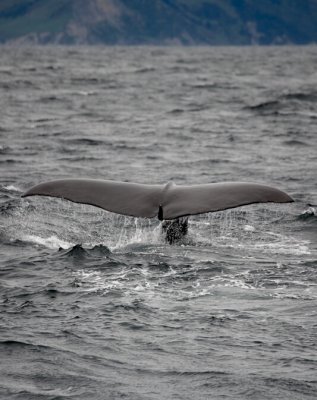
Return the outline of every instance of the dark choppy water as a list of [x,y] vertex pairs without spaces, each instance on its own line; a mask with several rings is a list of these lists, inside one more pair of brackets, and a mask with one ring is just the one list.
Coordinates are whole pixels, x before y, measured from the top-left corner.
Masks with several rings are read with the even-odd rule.
[[[0,395],[1,399],[253,399],[315,399],[317,390],[317,308],[316,182],[317,118],[317,48],[46,48],[24,49],[2,47],[0,61],[0,162],[1,170],[0,193]],[[158,222],[119,216],[91,207],[48,198],[20,199],[21,192],[32,185],[45,180],[66,177],[88,177],[162,184],[172,179],[178,184],[226,181],[254,181],[282,188],[295,198],[296,203],[283,205],[257,205],[191,218],[189,237],[181,244],[170,246],[164,243]]]

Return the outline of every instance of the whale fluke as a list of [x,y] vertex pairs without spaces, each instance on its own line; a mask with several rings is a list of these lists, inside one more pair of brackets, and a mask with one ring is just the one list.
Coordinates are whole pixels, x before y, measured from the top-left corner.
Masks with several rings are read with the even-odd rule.
[[176,185],[170,182],[165,185],[151,185],[134,183],[86,179],[64,179],[41,183],[31,188],[24,193],[22,197],[38,195],[62,198],[78,203],[82,203],[99,207],[108,211],[129,216],[150,218],[157,217],[161,220],[168,220],[175,219],[180,217],[224,210],[250,204],[271,202],[280,203],[285,203],[294,201],[289,195],[278,189],[256,183],[231,182],[194,185]]

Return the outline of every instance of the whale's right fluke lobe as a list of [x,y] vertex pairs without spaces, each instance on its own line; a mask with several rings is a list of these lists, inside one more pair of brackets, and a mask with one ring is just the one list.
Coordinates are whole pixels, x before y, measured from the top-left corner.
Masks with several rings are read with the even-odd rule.
[[218,211],[256,203],[265,203],[269,202],[282,203],[293,202],[294,200],[283,191],[264,185],[252,183],[236,182],[227,182],[223,183],[217,183],[186,186],[182,186],[172,185],[168,193],[166,204],[163,203],[164,219],[172,219],[178,217]]
[[171,182],[165,185],[152,185],[89,179],[66,179],[42,183],[33,187],[23,194],[23,197],[38,195],[63,198],[74,202],[88,204],[102,208],[108,211],[130,216],[151,218],[156,217],[162,220],[169,220],[185,216],[224,210],[250,204],[272,202],[280,203],[293,202],[292,198],[282,191],[268,186],[251,183],[232,182],[182,186],[175,185]]

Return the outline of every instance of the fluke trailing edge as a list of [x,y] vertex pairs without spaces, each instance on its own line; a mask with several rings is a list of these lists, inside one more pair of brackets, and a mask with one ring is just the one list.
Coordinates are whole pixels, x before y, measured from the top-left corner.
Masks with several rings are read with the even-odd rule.
[[38,195],[63,198],[74,202],[87,204],[102,208],[108,211],[129,216],[151,218],[156,217],[160,220],[176,220],[165,225],[167,230],[172,226],[179,225],[184,235],[187,231],[187,219],[179,218],[204,213],[219,211],[249,204],[270,202],[281,203],[293,202],[292,198],[282,191],[268,186],[252,183],[232,182],[177,186],[172,181],[164,185],[152,185],[102,180],[82,179],[64,179],[41,183],[33,187],[24,193],[22,197]]

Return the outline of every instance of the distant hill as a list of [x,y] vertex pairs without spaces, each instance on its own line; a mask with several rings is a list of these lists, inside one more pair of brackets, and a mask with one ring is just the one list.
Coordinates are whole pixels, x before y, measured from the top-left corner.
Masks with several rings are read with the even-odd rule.
[[77,44],[123,44],[127,45],[144,44],[161,44],[165,45],[180,44],[188,45],[203,44],[217,45],[278,44],[298,44],[317,43],[317,0],[0,0],[0,43]]

